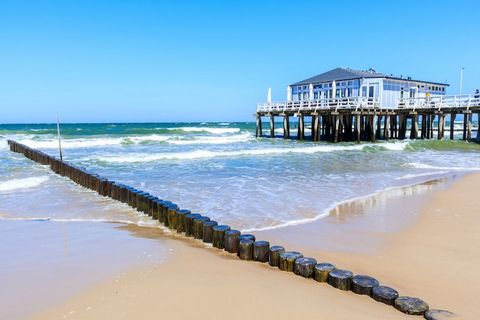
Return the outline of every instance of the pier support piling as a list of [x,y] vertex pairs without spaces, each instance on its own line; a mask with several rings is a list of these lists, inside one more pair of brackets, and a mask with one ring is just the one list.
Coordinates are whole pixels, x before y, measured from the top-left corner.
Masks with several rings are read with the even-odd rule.
[[275,137],[275,131],[274,118],[274,114],[271,114],[270,117],[270,137],[273,138]]
[[290,130],[289,119],[289,115],[285,114],[284,113],[283,124],[283,138],[286,139],[290,138]]
[[260,115],[257,115],[256,122],[256,136],[257,138],[262,136],[262,120]]
[[305,130],[304,121],[304,116],[303,114],[299,114],[298,117],[299,117],[298,126],[298,140],[304,141],[304,128]]
[[450,116],[450,140],[454,140],[454,124],[456,117],[456,113],[451,113]]

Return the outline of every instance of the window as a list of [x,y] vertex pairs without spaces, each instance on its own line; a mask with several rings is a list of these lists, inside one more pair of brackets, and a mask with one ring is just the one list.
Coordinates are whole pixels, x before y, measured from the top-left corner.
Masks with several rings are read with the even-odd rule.
[[314,92],[314,99],[318,99],[318,92]]
[[365,97],[367,96],[367,87],[363,86],[362,89],[362,96]]

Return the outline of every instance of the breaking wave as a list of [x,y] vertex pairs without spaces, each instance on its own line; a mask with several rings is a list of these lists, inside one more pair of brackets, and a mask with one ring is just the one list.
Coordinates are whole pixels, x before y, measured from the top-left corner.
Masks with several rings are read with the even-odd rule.
[[0,191],[10,191],[14,190],[30,188],[35,187],[41,184],[49,179],[49,177],[47,176],[40,176],[38,177],[34,177],[15,179],[7,180],[3,182],[0,182]]

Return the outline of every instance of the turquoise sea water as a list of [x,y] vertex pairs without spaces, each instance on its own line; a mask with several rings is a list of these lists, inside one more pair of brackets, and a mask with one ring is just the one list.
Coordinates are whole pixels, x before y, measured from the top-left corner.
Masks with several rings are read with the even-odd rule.
[[[176,203],[181,207],[205,214],[212,218],[240,229],[265,229],[323,218],[335,204],[354,198],[361,197],[383,190],[418,183],[426,180],[480,170],[480,145],[461,141],[398,141],[371,143],[329,143],[263,138],[255,139],[255,123],[150,123],[146,124],[62,124],[62,132],[64,159],[111,179],[130,185]],[[8,151],[6,140],[11,139],[56,155],[58,146],[55,124],[24,124],[20,125],[0,125],[0,218],[11,220],[45,219],[64,221],[120,221],[141,224],[153,223],[123,205],[77,187],[64,178],[54,175],[46,168]],[[93,209],[91,203],[100,204]]]

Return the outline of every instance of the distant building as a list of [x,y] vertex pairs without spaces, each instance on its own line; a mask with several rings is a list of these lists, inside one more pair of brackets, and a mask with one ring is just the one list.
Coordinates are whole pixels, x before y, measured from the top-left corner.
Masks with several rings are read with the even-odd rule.
[[390,75],[379,73],[372,69],[364,71],[345,68],[337,68],[313,77],[291,84],[288,88],[287,100],[292,101],[311,100],[337,98],[364,97],[378,99],[379,104],[385,108],[396,108],[401,98],[418,98],[430,96],[438,96],[445,95],[448,85],[450,84],[418,80]]

